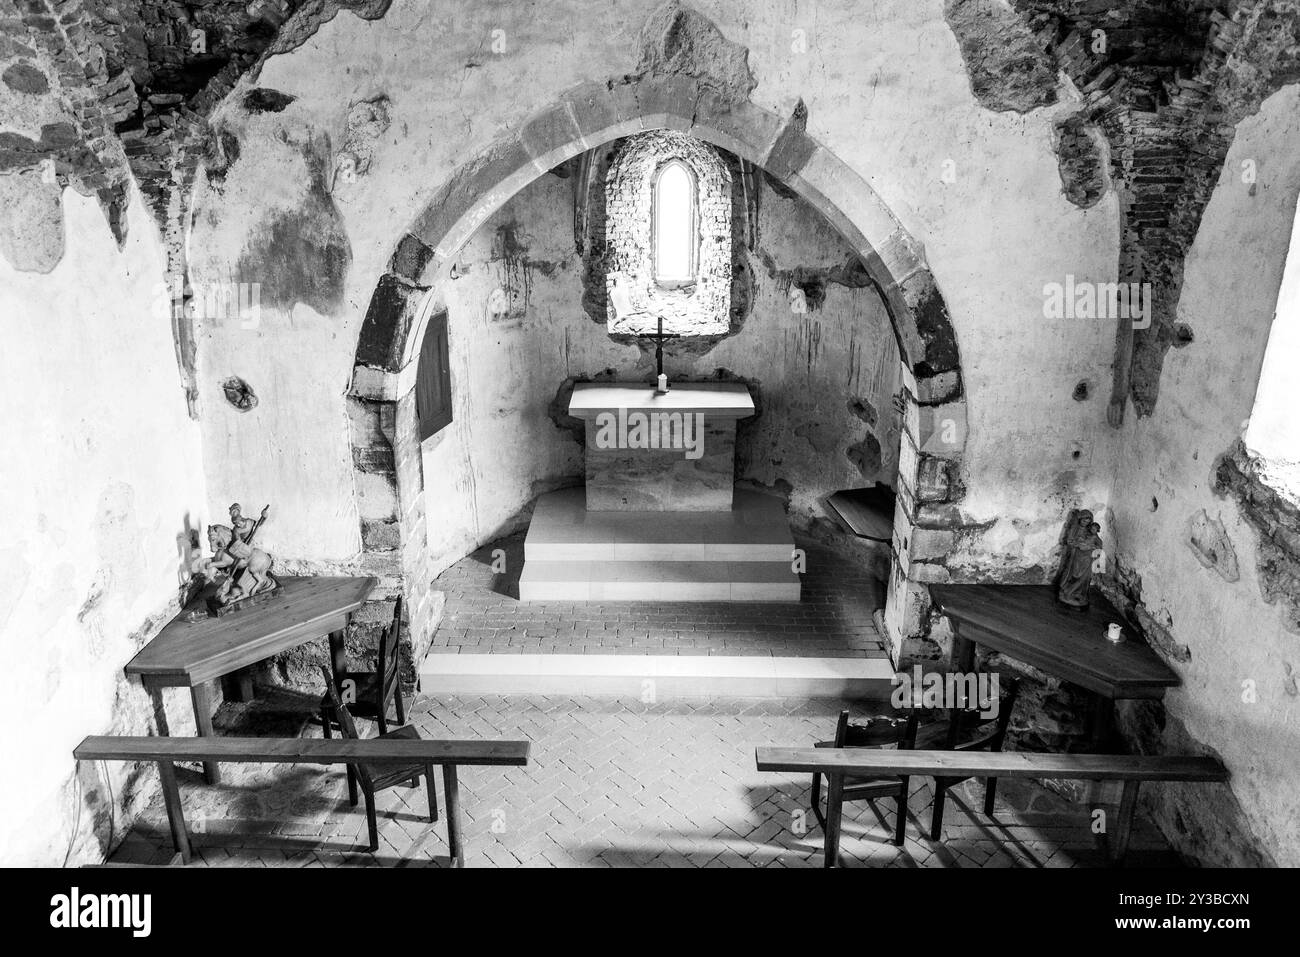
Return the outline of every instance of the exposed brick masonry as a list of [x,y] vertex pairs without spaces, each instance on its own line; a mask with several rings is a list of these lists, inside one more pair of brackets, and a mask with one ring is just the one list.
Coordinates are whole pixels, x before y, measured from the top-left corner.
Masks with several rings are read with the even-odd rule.
[[[729,327],[731,272],[731,174],[711,146],[682,134],[671,131],[655,131],[630,138],[621,145],[605,177],[605,251],[610,333],[653,331],[657,315],[665,318],[665,331],[690,336],[726,334]],[[697,281],[687,289],[662,289],[655,283],[651,229],[654,179],[660,168],[676,158],[685,162],[696,178]],[[633,313],[615,316],[613,284],[627,282]]]

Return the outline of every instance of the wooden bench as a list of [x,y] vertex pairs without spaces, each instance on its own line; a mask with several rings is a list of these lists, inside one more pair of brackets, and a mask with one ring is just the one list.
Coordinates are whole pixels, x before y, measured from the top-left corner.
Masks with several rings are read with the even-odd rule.
[[443,767],[448,842],[454,866],[464,866],[464,853],[461,835],[457,769],[458,765],[526,766],[530,747],[527,741],[427,740],[419,739],[308,739],[302,738],[222,737],[89,736],[72,752],[77,760],[150,761],[157,763],[173,841],[183,863],[189,863],[191,850],[173,762],[304,764],[437,764]]
[[905,776],[1061,779],[1073,779],[1094,781],[1121,780],[1123,785],[1116,828],[1106,841],[1112,864],[1118,866],[1126,855],[1140,782],[1145,781],[1228,782],[1229,770],[1216,758],[1196,756],[1142,756],[1094,754],[1054,754],[1023,752],[962,752],[931,750],[888,750],[760,747],[755,754],[758,771],[823,773],[830,781],[827,812],[826,847],[833,847],[838,836],[842,807],[840,797],[845,776]]

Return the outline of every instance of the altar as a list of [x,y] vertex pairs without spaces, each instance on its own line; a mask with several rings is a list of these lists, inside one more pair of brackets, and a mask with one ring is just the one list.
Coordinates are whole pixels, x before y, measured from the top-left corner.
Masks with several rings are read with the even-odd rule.
[[585,486],[539,496],[525,540],[525,562],[518,586],[521,601],[799,601],[801,581],[793,569],[794,543],[780,497],[734,488],[737,422],[756,413],[748,387],[738,383],[683,383],[663,390],[644,383],[587,383],[576,384],[567,411],[585,422]]
[[585,472],[588,510],[673,511],[730,511],[733,504],[736,421],[754,414],[754,405],[747,388],[740,383],[689,383],[662,392],[640,383],[579,383],[574,387],[568,413],[585,421]]

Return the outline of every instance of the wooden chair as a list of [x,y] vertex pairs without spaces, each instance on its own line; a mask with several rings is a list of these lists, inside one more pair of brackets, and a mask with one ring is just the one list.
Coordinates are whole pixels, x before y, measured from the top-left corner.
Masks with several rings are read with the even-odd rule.
[[[897,818],[893,843],[902,845],[905,833],[908,790],[908,776],[869,777],[842,775],[839,785],[832,779],[825,815],[821,808],[821,773],[814,773],[812,779],[812,810],[825,835],[825,867],[835,867],[838,857],[840,822],[843,801],[873,800],[879,797],[895,797],[897,802]],[[848,710],[840,712],[833,741],[817,742],[815,748],[882,748],[894,745],[901,749],[911,749],[915,746],[919,717],[919,709],[912,709],[904,716],[876,716],[861,724],[850,723]]]
[[[375,798],[375,793],[408,781],[414,787],[422,775],[426,780],[430,823],[438,821],[438,809],[435,789],[433,764],[415,764],[407,765],[387,763],[372,765],[359,762],[348,766],[349,799],[353,807],[357,805],[357,781],[365,797],[369,837],[369,852],[378,850],[378,837]],[[352,716],[333,685],[329,667],[322,666],[327,688],[326,696],[330,698],[334,714],[344,737],[350,739],[361,739]],[[421,738],[415,726],[404,726],[379,735],[380,739]]]
[[[983,751],[996,754],[1001,751],[1020,687],[1020,679],[999,680],[999,708],[995,718],[980,720],[979,708],[963,709],[946,725],[931,725],[916,744],[919,749],[937,748],[962,752]],[[942,831],[942,820],[947,790],[970,777],[970,775],[955,777],[936,777],[935,792],[929,839],[939,841]],[[984,812],[987,817],[992,815],[996,794],[997,778],[986,778]]]
[[[390,702],[395,704],[398,725],[405,725],[405,704],[400,688],[399,669],[400,632],[402,612],[402,600],[399,596],[395,604],[392,622],[380,636],[376,671],[344,671],[339,673],[331,684],[340,690],[350,688],[352,693],[348,702],[352,716],[376,720],[381,735],[387,733]],[[320,713],[325,737],[329,739],[333,725],[338,721],[330,694],[326,693],[320,701]]]

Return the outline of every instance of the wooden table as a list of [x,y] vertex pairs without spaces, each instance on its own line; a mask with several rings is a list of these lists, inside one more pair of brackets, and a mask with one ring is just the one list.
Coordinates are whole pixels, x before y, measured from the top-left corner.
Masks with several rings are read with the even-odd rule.
[[[1102,596],[1094,591],[1086,612],[1065,608],[1056,601],[1054,586],[1043,585],[931,585],[930,592],[937,607],[952,623],[954,637],[950,667],[957,673],[973,672],[976,646],[981,644],[1094,692],[1090,751],[1102,746],[1109,736],[1113,701],[1121,699],[1161,699],[1166,689],[1181,684],[1178,675],[1146,645],[1120,613]],[[1104,635],[1111,622],[1122,624],[1124,641],[1114,645]]]
[[[365,603],[377,583],[374,577],[279,577],[280,587],[265,602],[236,610],[218,618],[204,616],[189,620],[195,605],[186,608],[137,654],[124,669],[128,677],[137,676],[151,695],[160,734],[169,735],[161,690],[166,687],[189,687],[199,736],[212,736],[212,704],[208,683],[298,645],[323,636],[329,637],[332,664],[336,673],[345,669],[344,634],[353,613]],[[209,783],[219,783],[220,773],[217,762],[204,762],[205,777]]]

